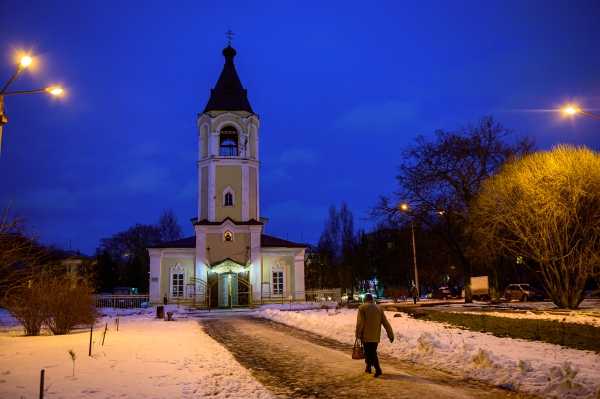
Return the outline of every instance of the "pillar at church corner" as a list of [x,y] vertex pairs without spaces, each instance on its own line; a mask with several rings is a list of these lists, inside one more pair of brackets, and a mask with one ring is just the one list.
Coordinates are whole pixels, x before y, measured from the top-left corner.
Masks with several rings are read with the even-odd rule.
[[156,301],[166,293],[170,301],[194,301],[199,308],[228,308],[248,306],[261,299],[304,299],[304,253],[307,246],[264,235],[267,219],[260,216],[260,166],[259,149],[260,127],[259,116],[254,113],[234,65],[235,50],[229,44],[223,51],[225,63],[215,86],[203,111],[197,118],[198,150],[198,193],[197,214],[193,219],[194,236],[149,248],[150,258],[150,301]]

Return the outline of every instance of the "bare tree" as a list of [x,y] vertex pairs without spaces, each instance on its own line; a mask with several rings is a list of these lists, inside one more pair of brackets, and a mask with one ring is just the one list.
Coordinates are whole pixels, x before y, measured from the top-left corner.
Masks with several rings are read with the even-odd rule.
[[157,226],[160,232],[160,239],[162,243],[173,241],[181,239],[183,235],[182,228],[179,224],[174,212],[171,208],[170,210],[164,210],[162,214],[159,219]]
[[561,308],[576,308],[586,296],[581,294],[587,279],[593,276],[600,283],[600,154],[583,147],[577,148],[566,145],[556,146],[552,151],[538,152],[506,164],[499,173],[486,182],[473,210],[470,230],[481,237],[483,243],[498,252],[502,251],[539,274],[542,285],[556,305]]
[[360,276],[360,268],[365,265],[364,259],[367,254],[367,248],[363,240],[364,232],[354,232],[354,217],[345,201],[338,211],[333,204],[329,209],[329,217],[326,222],[322,233],[319,239],[317,254],[314,258],[315,262],[309,265],[308,272],[311,284],[323,284],[323,287],[339,287],[350,288],[353,292],[356,287],[356,283]]
[[[527,135],[512,142],[507,141],[513,132],[490,116],[479,118],[477,125],[469,123],[453,131],[436,130],[433,140],[420,135],[402,152],[403,162],[398,168],[397,180],[399,188],[391,197],[380,197],[380,201],[371,212],[372,218],[386,218],[391,224],[406,223],[409,216],[417,226],[423,226],[438,235],[461,263],[465,280],[466,302],[472,302],[470,283],[472,260],[470,252],[472,237],[466,229],[471,204],[477,196],[485,179],[497,172],[505,162],[518,155],[529,153],[534,148],[534,141]],[[409,204],[409,212],[404,212],[398,206],[403,203]]]
[[149,269],[149,256],[146,248],[157,245],[161,242],[159,228],[155,225],[148,225],[137,223],[135,225],[126,230],[100,240],[100,246],[96,251],[99,263],[98,267],[99,271],[100,286],[106,285],[106,282],[118,282],[123,285],[129,285],[143,289],[148,285],[147,273]]
[[52,252],[40,245],[37,241],[37,234],[31,234],[26,223],[26,219],[15,210],[12,205],[12,199],[3,207],[0,214],[0,297],[4,296],[11,288],[20,286],[47,274],[59,272],[60,263],[52,257]]

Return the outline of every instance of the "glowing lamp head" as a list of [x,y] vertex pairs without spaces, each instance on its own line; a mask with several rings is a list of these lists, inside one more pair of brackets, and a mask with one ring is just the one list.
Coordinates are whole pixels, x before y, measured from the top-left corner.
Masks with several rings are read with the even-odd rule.
[[47,88],[44,90],[54,95],[57,95],[61,94],[63,90],[61,88],[49,87],[51,88]]
[[571,115],[575,114],[577,111],[577,110],[571,107],[569,107],[565,109],[565,112]]
[[403,204],[402,203],[400,207],[403,211],[407,211],[408,209],[408,205],[404,203]]
[[31,64],[32,60],[31,57],[27,56],[23,56],[21,60],[21,66],[23,67],[27,67]]

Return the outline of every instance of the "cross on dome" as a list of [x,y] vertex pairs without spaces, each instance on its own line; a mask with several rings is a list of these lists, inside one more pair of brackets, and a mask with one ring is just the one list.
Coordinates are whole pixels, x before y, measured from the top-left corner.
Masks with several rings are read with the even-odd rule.
[[233,38],[234,32],[230,29],[225,33],[228,39],[228,44],[230,44],[230,43]]

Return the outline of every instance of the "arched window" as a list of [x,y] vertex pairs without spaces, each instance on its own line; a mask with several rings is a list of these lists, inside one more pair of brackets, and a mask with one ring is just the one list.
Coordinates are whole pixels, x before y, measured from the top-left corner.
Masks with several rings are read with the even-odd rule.
[[230,231],[226,231],[224,234],[224,241],[233,241],[233,235]]
[[220,147],[219,156],[238,156],[238,135],[237,131],[234,127],[230,126],[225,126],[220,132]]
[[223,206],[230,207],[231,207],[235,205],[235,191],[230,187],[232,186],[227,186],[222,192],[222,201]]
[[275,265],[271,267],[271,292],[272,296],[285,296],[285,268],[278,260]]
[[186,277],[186,269],[179,264],[179,261],[175,266],[171,268],[170,272],[171,298],[182,298],[184,295],[184,289]]

